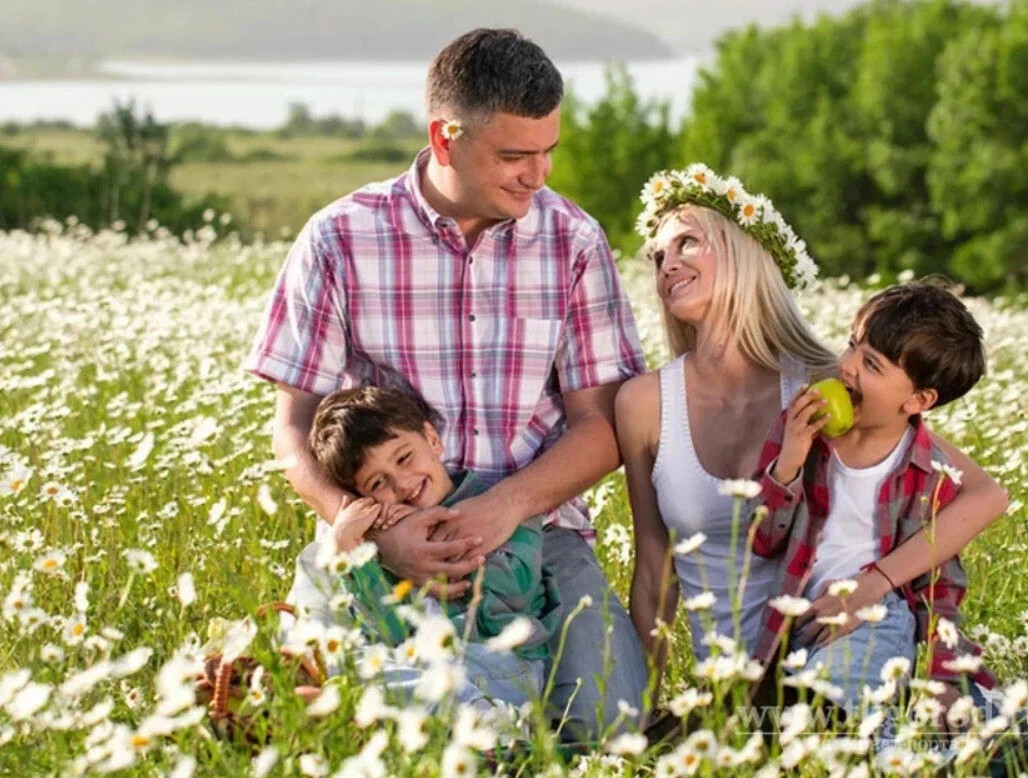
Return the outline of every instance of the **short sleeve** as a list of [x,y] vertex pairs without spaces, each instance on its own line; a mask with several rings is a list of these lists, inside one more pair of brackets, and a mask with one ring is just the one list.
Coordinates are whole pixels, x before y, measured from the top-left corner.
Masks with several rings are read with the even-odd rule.
[[317,220],[311,219],[292,245],[279,275],[261,326],[245,364],[246,369],[265,380],[282,383],[318,395],[326,395],[338,387],[346,364],[347,350],[344,301],[340,276],[341,260],[338,244],[332,250],[320,236]]
[[625,380],[645,372],[646,366],[634,318],[606,238],[597,226],[593,237],[579,255],[574,268],[572,291],[565,331],[555,358],[555,363],[561,392],[572,391]]

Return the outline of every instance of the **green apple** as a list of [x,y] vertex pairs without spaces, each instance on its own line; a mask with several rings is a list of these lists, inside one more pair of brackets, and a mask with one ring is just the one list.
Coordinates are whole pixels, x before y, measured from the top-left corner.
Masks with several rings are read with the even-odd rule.
[[821,432],[828,437],[833,438],[840,436],[849,431],[853,424],[854,417],[852,403],[848,392],[842,382],[833,378],[828,378],[813,384],[811,388],[818,391],[827,404],[814,418],[818,419],[827,414],[829,418],[828,422],[822,427]]

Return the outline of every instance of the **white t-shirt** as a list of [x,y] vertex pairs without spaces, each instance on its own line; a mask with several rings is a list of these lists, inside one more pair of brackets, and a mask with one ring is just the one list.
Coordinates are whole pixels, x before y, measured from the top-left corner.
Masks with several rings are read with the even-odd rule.
[[913,439],[913,427],[908,426],[901,439],[884,460],[870,467],[854,468],[845,465],[833,450],[829,465],[829,514],[824,525],[822,539],[816,551],[810,578],[804,593],[807,598],[819,597],[828,583],[834,580],[856,577],[863,566],[879,558],[879,545],[874,528],[874,515],[880,492],[887,477],[900,461]]

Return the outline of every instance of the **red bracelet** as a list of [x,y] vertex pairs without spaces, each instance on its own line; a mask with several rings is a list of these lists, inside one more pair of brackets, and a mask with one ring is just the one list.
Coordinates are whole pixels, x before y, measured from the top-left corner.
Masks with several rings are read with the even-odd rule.
[[890,585],[891,589],[894,590],[898,588],[894,583],[890,577],[881,569],[877,562],[878,561],[874,561],[868,565],[868,569],[872,569],[875,570],[883,576],[887,581]]

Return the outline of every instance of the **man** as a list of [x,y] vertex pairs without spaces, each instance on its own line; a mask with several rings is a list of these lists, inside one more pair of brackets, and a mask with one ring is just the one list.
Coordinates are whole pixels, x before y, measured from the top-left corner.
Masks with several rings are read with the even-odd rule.
[[570,711],[566,734],[594,738],[625,715],[617,710],[620,699],[638,708],[647,679],[643,654],[629,618],[611,590],[587,541],[593,536],[586,509],[578,494],[620,464],[613,428],[613,400],[620,382],[645,370],[635,326],[602,230],[591,217],[544,186],[558,138],[563,79],[541,49],[514,31],[478,29],[451,42],[431,64],[426,91],[429,143],[408,171],[394,180],[368,185],[325,208],[310,220],[290,251],[248,363],[251,372],[278,385],[272,448],[280,459],[296,458],[286,475],[299,494],[328,523],[353,496],[334,485],[308,452],[306,437],[320,398],[341,386],[409,384],[441,413],[448,470],[475,470],[491,487],[483,494],[458,503],[452,516],[442,507],[418,512],[376,536],[381,560],[390,570],[419,584],[441,576],[450,582],[435,593],[461,595],[485,554],[505,543],[522,520],[545,513],[544,558],[556,574],[561,598],[570,612],[587,594],[593,603],[574,618],[558,659],[559,633],[551,648],[558,665],[552,702],[558,714]]

